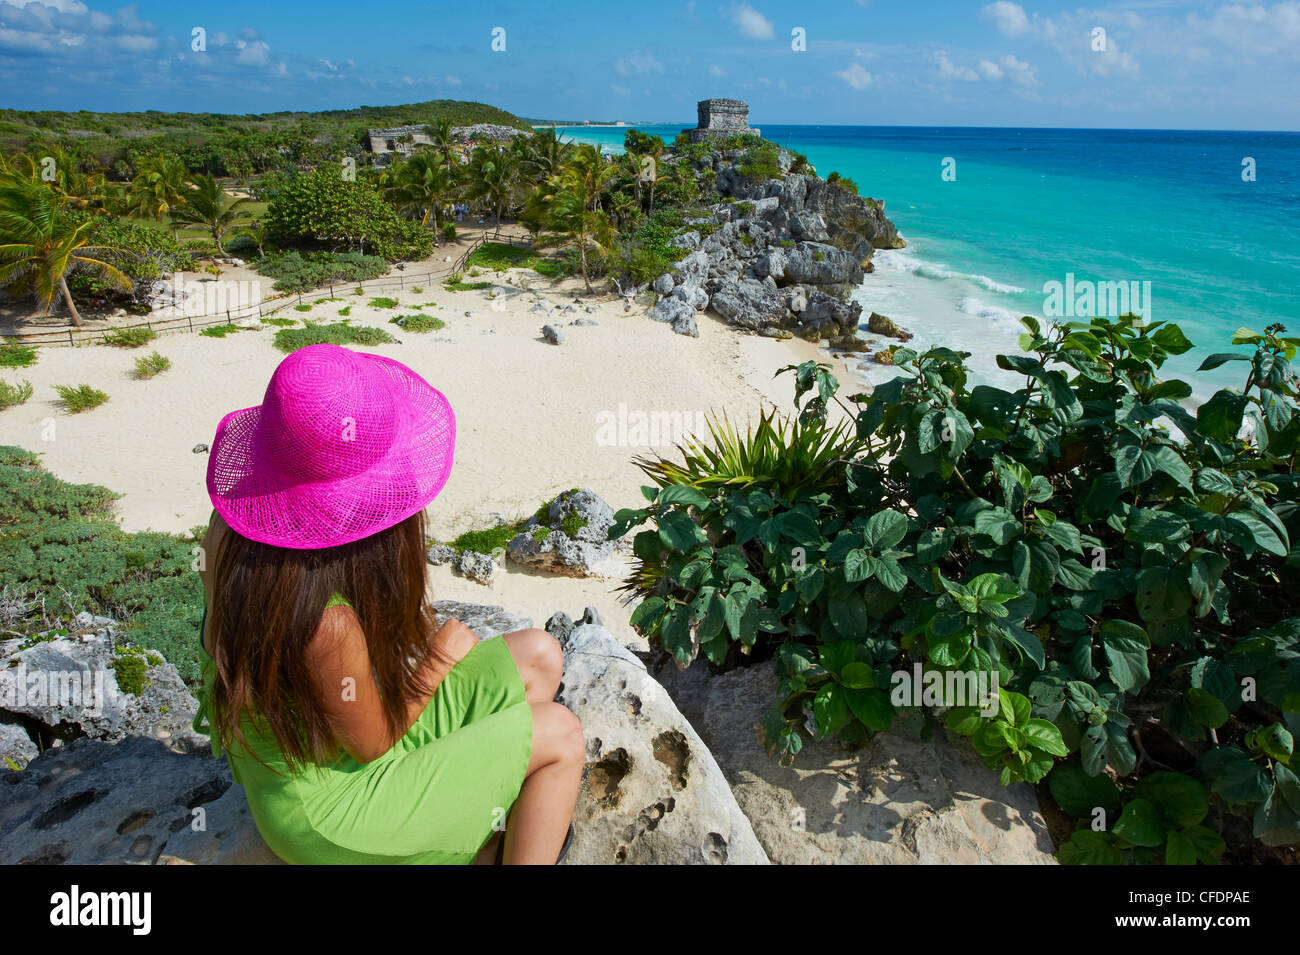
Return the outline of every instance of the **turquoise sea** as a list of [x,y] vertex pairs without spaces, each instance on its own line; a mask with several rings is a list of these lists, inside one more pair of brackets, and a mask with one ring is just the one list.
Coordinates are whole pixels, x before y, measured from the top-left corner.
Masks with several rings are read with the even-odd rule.
[[[1258,330],[1277,321],[1300,333],[1300,132],[1250,132],[762,125],[763,137],[807,155],[822,177],[835,170],[857,182],[861,194],[884,200],[886,212],[909,244],[906,250],[876,252],[876,268],[856,294],[866,309],[885,313],[918,335],[914,344],[936,343],[972,352],[971,366],[999,378],[991,358],[998,352],[1015,351],[1019,315],[1062,318],[1049,299],[1050,282],[1083,290],[1087,283],[1122,283],[1138,292],[1147,320],[1177,322],[1198,348],[1166,365],[1169,375],[1187,378],[1201,399],[1223,385],[1241,386],[1239,366],[1231,363],[1213,372],[1195,372],[1204,354],[1227,350],[1232,331],[1244,325]],[[621,151],[625,128],[567,128],[566,136]],[[671,141],[686,124],[638,127]],[[871,370],[867,380],[881,380],[893,373]]]

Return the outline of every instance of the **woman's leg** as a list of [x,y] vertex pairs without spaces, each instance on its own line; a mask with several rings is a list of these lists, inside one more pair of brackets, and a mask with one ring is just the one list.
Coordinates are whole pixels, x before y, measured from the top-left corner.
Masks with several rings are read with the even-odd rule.
[[501,638],[507,645],[524,682],[526,699],[530,703],[548,702],[553,700],[561,679],[563,664],[563,653],[558,641],[545,630],[533,628],[505,634]]
[[554,864],[562,847],[576,804],[585,756],[585,742],[580,721],[566,706],[548,700],[530,703],[533,719],[532,747],[525,780],[509,815],[505,832],[504,864]]

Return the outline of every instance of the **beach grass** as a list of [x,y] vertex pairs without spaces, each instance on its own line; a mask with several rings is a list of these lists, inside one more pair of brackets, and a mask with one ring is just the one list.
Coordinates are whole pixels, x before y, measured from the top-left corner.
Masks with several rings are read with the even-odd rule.
[[0,410],[23,404],[33,395],[33,387],[29,381],[25,381],[17,385],[12,385],[6,382],[0,381]]
[[112,347],[131,348],[140,347],[157,338],[158,333],[147,327],[136,326],[131,328],[113,329],[105,331],[102,337],[103,343]]
[[147,380],[170,368],[171,364],[169,359],[155,351],[149,355],[136,358],[135,360],[133,377],[139,380]]
[[97,407],[107,401],[109,396],[104,392],[85,384],[75,386],[65,385],[54,385],[55,390],[59,395],[61,404],[67,413],[72,414],[80,413]]
[[13,368],[29,367],[37,362],[37,347],[32,345],[24,345],[17,342],[4,342],[0,347],[0,367]]
[[436,317],[421,313],[407,316],[400,316],[390,319],[390,323],[397,325],[407,331],[415,333],[422,333],[441,330],[446,327],[446,322]]

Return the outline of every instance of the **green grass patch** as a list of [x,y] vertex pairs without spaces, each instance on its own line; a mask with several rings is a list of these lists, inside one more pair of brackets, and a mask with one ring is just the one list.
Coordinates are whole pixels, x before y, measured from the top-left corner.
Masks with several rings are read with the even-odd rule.
[[351,305],[342,308],[338,311],[339,316],[346,317],[350,315]]
[[60,401],[65,411],[71,414],[80,413],[94,408],[106,402],[109,396],[104,392],[85,384],[75,386],[62,385],[54,386],[60,397]]
[[400,316],[390,319],[390,323],[397,325],[407,332],[422,333],[441,330],[446,327],[446,322],[436,317],[420,313],[407,316]]
[[149,327],[133,327],[105,331],[102,337],[103,343],[112,347],[133,348],[140,347],[157,338],[158,334]]
[[[511,268],[535,268],[536,263],[542,260],[542,256],[532,249],[515,247],[504,243],[486,242],[472,253],[467,260],[468,265],[491,269],[497,272],[504,272]],[[471,277],[479,273],[471,271]]]
[[309,304],[299,304],[293,306],[294,310],[301,312],[307,312],[312,309],[313,305]]
[[0,345],[0,367],[14,368],[29,367],[37,362],[37,347],[33,345],[25,345],[12,341],[7,341]]
[[479,282],[469,282],[458,281],[444,283],[444,287],[450,291],[467,291],[482,290],[491,288],[493,283],[485,281]]
[[0,410],[24,404],[33,395],[33,388],[29,380],[17,385],[12,385],[6,382],[0,381]]
[[273,317],[269,318],[263,318],[259,320],[264,325],[284,327],[292,327],[298,324],[297,320],[288,318]]
[[138,357],[135,361],[133,377],[142,380],[147,380],[170,368],[171,364],[169,359],[155,351],[147,356]]
[[207,337],[220,338],[245,330],[240,326],[228,323],[219,325],[210,326],[201,330],[200,334]]
[[368,304],[372,307],[379,308],[388,309],[397,307],[399,303],[396,299],[389,297],[377,297],[371,299]]
[[284,352],[289,353],[310,345],[326,343],[338,345],[375,345],[393,342],[393,337],[386,331],[379,328],[360,326],[353,326],[345,322],[326,325],[310,325],[304,328],[282,329],[275,334],[274,343],[275,347]]

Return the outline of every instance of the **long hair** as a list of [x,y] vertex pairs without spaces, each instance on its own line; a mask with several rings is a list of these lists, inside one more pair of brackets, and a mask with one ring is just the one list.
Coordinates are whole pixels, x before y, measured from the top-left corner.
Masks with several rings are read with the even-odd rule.
[[409,702],[431,692],[420,671],[430,652],[436,652],[444,663],[454,662],[429,645],[437,623],[425,593],[425,529],[423,512],[418,512],[397,525],[353,543],[316,550],[290,549],[254,542],[229,529],[215,557],[213,599],[209,610],[217,677],[211,692],[213,730],[225,748],[236,741],[250,752],[240,722],[249,715],[261,720],[273,735],[291,772],[297,773],[307,763],[324,764],[336,757],[340,747],[322,707],[325,693],[339,693],[341,688],[321,686],[307,653],[328,602],[336,592],[347,598],[358,616],[381,697],[385,722],[394,738],[404,731]]

